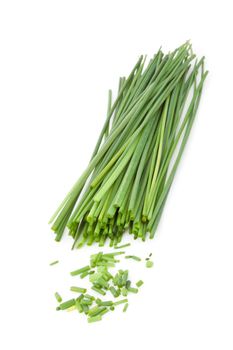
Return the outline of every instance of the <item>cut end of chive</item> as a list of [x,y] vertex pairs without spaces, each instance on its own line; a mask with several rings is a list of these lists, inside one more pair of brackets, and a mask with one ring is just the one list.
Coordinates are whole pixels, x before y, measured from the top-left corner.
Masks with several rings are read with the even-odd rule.
[[128,308],[128,305],[130,304],[127,303],[124,305],[123,312],[126,312]]
[[57,301],[60,303],[62,302],[62,298],[58,292],[54,292],[56,293],[54,294]]
[[153,262],[150,260],[149,259],[146,263],[146,267],[148,268],[152,268],[153,266]]
[[139,280],[136,284],[137,288],[138,287],[142,286],[144,282],[141,280]]
[[71,286],[70,289],[70,291],[78,293],[86,293],[87,289],[85,288],[73,286]]

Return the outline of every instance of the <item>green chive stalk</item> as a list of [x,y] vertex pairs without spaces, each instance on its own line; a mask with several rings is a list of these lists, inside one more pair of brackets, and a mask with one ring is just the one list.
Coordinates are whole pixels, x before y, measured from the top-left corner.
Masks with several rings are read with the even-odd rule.
[[[114,101],[112,90],[108,92],[107,116],[88,166],[62,202],[50,220],[56,241],[60,241],[66,228],[74,241],[73,248],[80,248],[84,245],[91,245],[96,242],[103,247],[108,241],[110,245],[118,248],[123,236],[127,232],[144,241],[148,235],[152,239],[157,229],[168,195],[195,119],[207,73],[204,67],[204,58],[194,60],[195,56],[190,43],[186,42],[171,53],[164,54],[160,48],[147,65],[146,58],[141,55],[127,78],[122,77],[119,81],[118,93]],[[115,266],[115,259],[101,259],[94,266]],[[83,278],[89,274],[90,267],[71,272],[72,275],[81,275]],[[92,286],[101,294],[105,293],[102,286]],[[117,295],[117,290],[111,293]]]

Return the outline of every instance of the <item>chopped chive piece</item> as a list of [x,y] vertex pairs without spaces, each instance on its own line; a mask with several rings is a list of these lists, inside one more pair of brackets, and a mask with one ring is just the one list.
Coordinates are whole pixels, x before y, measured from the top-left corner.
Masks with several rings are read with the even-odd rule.
[[149,268],[153,267],[153,262],[149,260],[149,261],[146,262],[146,267]]
[[150,258],[152,255],[152,253],[150,253],[149,256]]
[[119,252],[115,252],[104,254],[104,256],[110,256],[108,257],[112,256],[115,256],[125,254],[125,252],[123,251]]
[[87,294],[85,294],[85,298],[92,300],[95,300],[95,297],[91,295]]
[[121,290],[122,297],[123,296],[127,297],[126,296],[128,295],[128,291],[124,286]]
[[83,300],[81,304],[82,305],[83,311],[85,314],[88,314],[89,310],[89,306],[87,304],[83,303]]
[[136,261],[141,261],[141,258],[138,257],[133,255],[129,255],[124,257],[127,259],[132,259]]
[[96,304],[101,305],[99,304],[103,301],[99,298],[96,299]]
[[76,299],[75,304],[76,309],[80,312],[78,313],[82,313],[83,311],[83,307],[80,300],[78,299]]
[[112,285],[109,289],[109,290],[115,298],[119,296],[118,292]]
[[110,306],[109,310],[110,309],[112,311],[116,310],[115,309],[115,307],[114,306]]
[[106,292],[99,288],[95,286],[92,286],[91,289],[102,295],[106,295]]
[[82,305],[92,305],[93,304],[93,300],[87,299],[82,299],[81,302]]
[[126,285],[127,290],[131,285],[131,281],[129,280],[127,280]]
[[48,265],[52,266],[60,262],[57,260],[52,262]]
[[123,311],[124,312],[126,312],[129,304],[127,302],[124,306]]
[[128,290],[129,292],[137,294],[135,293],[138,293],[138,289],[137,288],[129,287]]
[[71,289],[70,290],[73,292],[82,293],[86,293],[87,289],[85,288],[73,286],[69,288]]
[[58,292],[54,292],[56,293],[54,294],[57,301],[60,303],[62,302],[62,298]]
[[110,309],[106,308],[100,312],[99,315],[102,316],[108,312],[110,311],[108,310]]
[[104,310],[106,309],[106,307],[100,306],[96,306],[91,309],[89,309],[88,314],[88,315],[92,317],[93,316],[95,316],[99,314]]
[[90,270],[90,266],[88,265],[84,267],[74,271],[70,272],[71,276],[73,276],[81,274],[89,270]]
[[69,300],[64,302],[59,305],[60,309],[63,310],[67,309],[74,305],[75,305],[75,299],[71,299]]
[[91,273],[88,271],[86,271],[80,274],[80,278],[82,279],[89,275]]
[[97,263],[97,266],[108,267],[115,267],[115,263],[111,262],[110,262],[101,261]]
[[99,305],[104,306],[112,306],[113,304],[113,302],[111,301],[100,301]]
[[128,243],[120,246],[115,246],[114,249],[121,249],[127,247],[131,245],[132,244]]
[[137,288],[138,287],[142,286],[144,282],[141,280],[139,280],[136,284]]
[[102,319],[101,315],[99,315],[92,317],[88,318],[88,323],[92,323],[95,322],[103,320]]
[[122,299],[122,300],[115,302],[114,303],[115,306],[125,303],[129,302],[128,301],[128,299]]

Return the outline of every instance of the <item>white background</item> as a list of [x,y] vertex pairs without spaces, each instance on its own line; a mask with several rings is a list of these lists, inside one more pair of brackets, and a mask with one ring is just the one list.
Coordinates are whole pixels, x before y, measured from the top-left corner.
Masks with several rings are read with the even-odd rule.
[[[0,2],[0,151],[1,155],[0,210],[1,223],[0,256],[0,311],[1,325],[0,348],[5,350],[18,349],[117,349],[121,348],[171,350],[233,349],[233,296],[232,273],[233,264],[232,209],[232,151],[233,147],[232,84],[233,75],[232,18],[231,1],[166,1],[100,1],[50,1],[7,1]],[[87,164],[105,117],[108,88],[116,90],[119,75],[128,74],[140,54],[152,55],[162,44],[164,51],[173,49],[190,38],[197,56],[206,55],[206,65],[210,73],[207,79],[198,115],[164,212],[156,238],[145,243],[135,242],[128,251],[144,257],[153,251],[154,268],[150,270],[134,262],[128,263],[134,281],[142,277],[145,283],[138,295],[132,297],[126,315],[120,310],[106,316],[101,323],[88,324],[83,316],[78,313],[54,312],[56,304],[53,293],[57,290],[69,298],[70,270],[85,265],[90,254],[98,248],[70,252],[71,240],[67,238],[56,244],[46,221]],[[58,258],[60,264],[50,268],[49,262]]]

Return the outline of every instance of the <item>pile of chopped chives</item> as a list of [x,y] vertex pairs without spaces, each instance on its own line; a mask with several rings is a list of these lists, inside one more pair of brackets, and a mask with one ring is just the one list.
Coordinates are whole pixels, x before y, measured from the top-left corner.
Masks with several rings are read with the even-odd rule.
[[[76,286],[70,287],[70,291],[74,293],[80,293],[77,298],[72,298],[66,301],[62,301],[62,298],[58,292],[55,293],[55,297],[59,304],[56,309],[58,310],[66,310],[71,311],[75,310],[86,315],[89,323],[91,323],[102,320],[102,316],[110,311],[114,311],[116,306],[123,304],[122,312],[126,312],[128,305],[128,298],[130,293],[138,294],[139,289],[143,284],[142,280],[137,281],[134,288],[129,277],[129,271],[120,269],[114,274],[110,273],[109,269],[115,267],[119,260],[115,259],[115,257],[126,253],[122,251],[116,251],[118,252],[106,253],[101,252],[91,255],[90,260],[90,264],[70,273],[74,277],[78,276],[82,279],[82,274],[86,273],[85,277],[89,276],[89,281],[91,284],[91,290],[99,296],[95,297],[87,292],[87,288]],[[106,296],[107,292],[113,300],[103,300],[100,298]]]
[[146,66],[145,59],[142,55],[127,78],[120,78],[118,94],[114,102],[112,102],[112,91],[109,92],[107,117],[88,166],[51,218],[52,229],[56,234],[56,240],[60,241],[66,226],[74,240],[73,247],[81,247],[85,244],[90,245],[94,242],[98,242],[99,246],[103,246],[108,238],[111,246],[118,244],[121,240],[124,232],[128,231],[136,238],[146,239],[147,233],[153,239],[172,183],[195,118],[201,95],[204,81],[207,74],[204,68],[204,57],[196,61],[190,43],[186,43],[170,53],[164,54],[160,49]]

